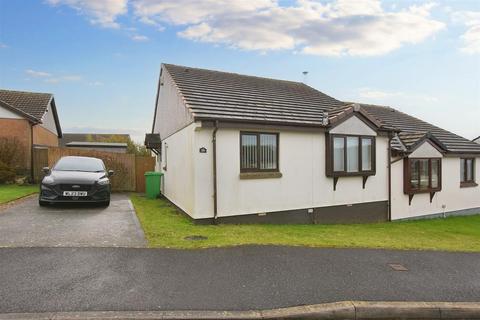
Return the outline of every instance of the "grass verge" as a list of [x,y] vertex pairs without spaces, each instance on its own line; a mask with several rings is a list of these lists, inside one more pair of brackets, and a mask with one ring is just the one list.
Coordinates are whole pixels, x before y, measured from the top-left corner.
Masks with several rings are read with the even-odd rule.
[[0,204],[3,204],[17,199],[28,195],[33,194],[38,192],[38,185],[27,185],[21,186],[13,184],[9,185],[0,185]]
[[[148,241],[150,247],[183,248],[201,248],[244,245],[248,244],[322,247],[406,249],[457,251],[480,252],[480,215],[411,221],[404,221],[385,223],[341,225],[195,225],[166,200],[149,200],[138,194],[132,194],[131,198]],[[198,235],[207,237],[209,239],[197,241],[185,240],[184,237]]]

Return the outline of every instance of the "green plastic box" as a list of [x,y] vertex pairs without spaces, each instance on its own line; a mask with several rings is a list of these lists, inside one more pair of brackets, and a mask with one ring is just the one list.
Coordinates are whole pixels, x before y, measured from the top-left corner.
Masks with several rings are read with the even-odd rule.
[[146,197],[149,199],[154,199],[158,197],[160,193],[160,189],[161,181],[163,174],[164,173],[149,171],[151,172],[145,172],[144,177],[145,175],[146,191]]

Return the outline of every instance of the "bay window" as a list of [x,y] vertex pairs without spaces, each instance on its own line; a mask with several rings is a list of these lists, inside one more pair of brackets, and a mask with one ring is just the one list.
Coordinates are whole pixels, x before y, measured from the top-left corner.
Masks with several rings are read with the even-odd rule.
[[405,159],[404,182],[404,192],[407,194],[411,194],[427,192],[433,193],[441,190],[441,158],[409,158]]
[[278,133],[240,132],[240,168],[241,172],[270,172],[278,171]]
[[341,135],[331,134],[328,140],[327,147],[327,176],[331,176],[335,177],[342,176],[367,176],[375,174],[375,137],[371,136]]

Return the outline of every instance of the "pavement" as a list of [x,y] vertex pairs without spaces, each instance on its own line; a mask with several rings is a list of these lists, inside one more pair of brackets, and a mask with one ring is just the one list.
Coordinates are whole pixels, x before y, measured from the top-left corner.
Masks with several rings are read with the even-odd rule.
[[38,198],[34,196],[21,201],[13,206],[8,206],[0,211],[0,247],[129,247],[146,247],[146,241],[132,205],[127,194],[112,194],[110,207],[101,207],[94,205],[77,204],[55,205],[41,208],[38,204]]
[[[402,251],[359,249],[329,249],[265,246],[241,246],[243,247],[191,250],[124,248],[0,248],[0,313],[83,311],[225,310],[259,310],[342,301],[421,301],[480,302],[480,253],[454,253],[427,251]],[[396,264],[395,268],[402,271],[397,271],[388,264]]]

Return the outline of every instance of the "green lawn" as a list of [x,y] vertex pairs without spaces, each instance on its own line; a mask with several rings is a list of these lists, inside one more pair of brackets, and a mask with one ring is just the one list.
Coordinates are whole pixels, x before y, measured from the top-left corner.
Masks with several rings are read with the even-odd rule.
[[39,187],[36,185],[30,185],[22,186],[16,185],[12,184],[14,185],[0,185],[0,204],[2,204],[22,197],[26,196],[30,194],[37,193]]
[[[266,245],[268,244],[298,246],[325,247],[350,247],[373,248],[437,250],[460,251],[475,251],[480,252],[480,215],[464,217],[452,217],[444,219],[438,219],[355,225],[203,225],[195,225],[180,213],[166,200],[149,200],[139,194],[132,194],[131,198],[151,247],[184,248],[200,248],[254,244]],[[193,235],[207,236],[208,240],[192,241],[183,238]]]

